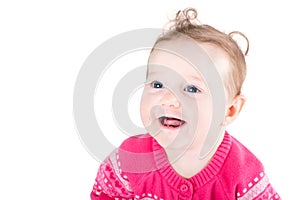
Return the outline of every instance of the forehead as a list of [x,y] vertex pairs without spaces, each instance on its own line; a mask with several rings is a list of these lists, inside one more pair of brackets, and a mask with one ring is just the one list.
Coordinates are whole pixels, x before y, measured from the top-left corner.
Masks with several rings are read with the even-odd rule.
[[148,73],[150,74],[154,74],[158,72],[162,72],[170,70],[181,74],[185,74],[188,72],[193,73],[197,73],[197,71],[194,67],[194,66],[181,56],[165,50],[154,50],[150,55],[148,63]]
[[[166,71],[167,69],[172,70],[177,73],[181,75],[185,75],[189,76],[192,75],[198,78],[203,79],[202,74],[203,69],[208,70],[212,68],[215,68],[221,76],[225,76],[230,66],[230,61],[226,53],[220,48],[215,45],[207,43],[203,43],[197,44],[202,48],[198,51],[190,51],[187,48],[184,52],[188,52],[187,56],[180,55],[172,51],[173,45],[185,48],[187,47],[184,41],[170,41],[157,45],[159,46],[155,47],[150,55],[148,63],[148,74],[152,74]],[[195,63],[191,63],[188,57],[195,57],[198,61]],[[162,67],[155,66],[157,65],[164,66]]]

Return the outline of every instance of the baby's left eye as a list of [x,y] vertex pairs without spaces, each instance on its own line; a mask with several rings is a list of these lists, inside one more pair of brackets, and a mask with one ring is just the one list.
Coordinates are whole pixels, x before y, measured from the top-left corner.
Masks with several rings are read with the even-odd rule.
[[186,86],[188,87],[184,88],[184,91],[192,93],[196,93],[201,92],[197,87],[193,86]]

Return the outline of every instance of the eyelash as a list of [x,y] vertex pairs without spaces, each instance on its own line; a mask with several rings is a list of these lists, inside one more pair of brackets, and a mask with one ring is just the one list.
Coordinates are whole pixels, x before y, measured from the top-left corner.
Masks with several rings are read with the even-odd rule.
[[201,92],[198,88],[192,85],[190,86],[188,86],[184,88],[184,91],[192,93],[197,93]]
[[[161,82],[157,81],[153,81],[151,84],[151,87],[157,89],[163,88],[163,84]],[[159,85],[160,85],[160,87],[156,86]]]
[[[185,93],[186,92],[193,93],[198,93],[202,91],[195,86],[191,85],[190,85],[184,88]],[[153,81],[152,83],[151,81],[151,87],[155,89],[159,89],[164,88],[163,84],[161,82],[157,81]]]

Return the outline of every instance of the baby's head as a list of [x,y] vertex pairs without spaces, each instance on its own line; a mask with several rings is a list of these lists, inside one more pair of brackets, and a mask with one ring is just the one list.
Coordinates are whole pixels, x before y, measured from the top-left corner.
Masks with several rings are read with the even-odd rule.
[[[185,56],[174,53],[171,49],[180,49],[183,54],[187,53],[192,57],[200,61],[196,63],[211,70],[215,68],[218,73],[218,77],[224,85],[224,89],[226,109],[223,124],[230,124],[238,115],[244,103],[245,99],[241,94],[241,90],[246,74],[246,67],[245,58],[243,53],[236,42],[231,36],[235,33],[242,34],[238,32],[226,34],[208,25],[203,25],[196,21],[197,13],[195,9],[190,8],[178,12],[175,19],[170,22],[170,29],[157,39],[157,40],[151,52],[148,63],[147,75],[147,79],[141,103],[141,114],[144,125],[157,134],[156,139],[164,146],[169,145],[166,141],[171,140],[178,136],[178,133],[172,134],[171,132],[181,131],[188,132],[200,132],[200,134],[195,134],[199,137],[198,146],[204,140],[210,127],[213,112],[211,94],[210,88],[208,87],[206,78],[195,64],[190,62]],[[197,43],[201,50],[192,50],[193,43]],[[248,41],[246,37],[247,43],[246,55],[248,50]],[[160,134],[163,132],[169,132],[166,134]]]
[[[223,79],[223,83],[226,89],[227,94],[229,98],[233,98],[237,95],[241,94],[242,86],[246,76],[246,67],[245,56],[248,52],[249,44],[247,37],[240,32],[236,31],[227,34],[216,29],[208,25],[200,24],[197,20],[197,11],[192,8],[188,8],[183,11],[179,11],[176,16],[174,20],[170,21],[170,26],[168,31],[160,37],[157,40],[152,50],[153,52],[156,46],[163,41],[168,41],[177,39],[183,36],[183,35],[193,39],[201,44],[210,46],[214,51],[223,51],[227,58],[230,63],[229,69],[217,69],[221,72],[224,72],[220,75]],[[231,37],[236,34],[240,35],[246,39],[247,45],[245,53],[242,52],[236,41]],[[208,55],[213,59],[214,55]]]

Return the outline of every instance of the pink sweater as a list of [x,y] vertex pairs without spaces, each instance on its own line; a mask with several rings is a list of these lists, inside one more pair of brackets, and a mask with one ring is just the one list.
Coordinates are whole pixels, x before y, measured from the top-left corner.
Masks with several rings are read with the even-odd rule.
[[208,165],[196,175],[187,179],[182,177],[176,173],[169,163],[162,147],[148,134],[131,137],[123,142],[121,146],[108,157],[100,166],[91,195],[92,200],[108,199],[161,200],[193,199],[194,200],[229,200],[236,199],[240,200],[249,199],[264,200],[262,199],[274,200],[281,199],[269,182],[261,163],[253,154],[233,137],[226,133],[222,142],[215,154]]

